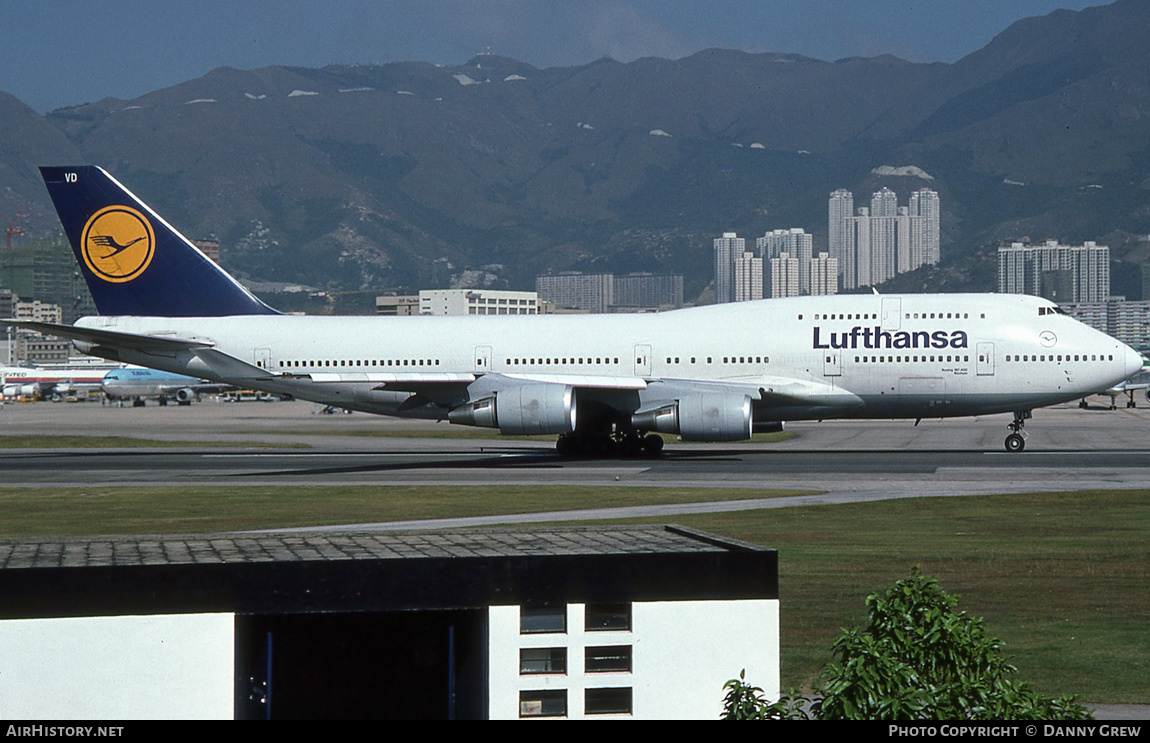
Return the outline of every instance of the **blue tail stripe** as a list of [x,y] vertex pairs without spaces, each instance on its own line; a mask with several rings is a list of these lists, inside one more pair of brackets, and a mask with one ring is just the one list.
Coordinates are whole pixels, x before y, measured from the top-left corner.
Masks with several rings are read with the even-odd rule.
[[100,314],[179,317],[277,314],[274,310],[255,297],[105,171],[92,165],[67,167],[41,167],[41,173]]

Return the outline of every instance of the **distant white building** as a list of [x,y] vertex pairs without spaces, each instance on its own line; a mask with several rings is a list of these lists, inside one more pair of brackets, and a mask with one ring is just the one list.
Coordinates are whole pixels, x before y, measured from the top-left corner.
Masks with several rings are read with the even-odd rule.
[[[777,229],[766,233],[756,240],[759,256],[763,259],[764,267],[774,266],[770,261],[785,252],[798,261],[799,271],[799,294],[811,294],[810,261],[813,256],[813,236],[805,232],[804,228],[791,228],[789,229]],[[773,278],[764,280],[764,286],[773,285]]]
[[833,295],[838,293],[838,263],[837,259],[830,257],[827,252],[820,252],[818,256],[810,260],[811,289],[810,294],[815,295]]
[[384,316],[407,316],[418,315],[420,304],[418,295],[388,295],[376,297],[376,314]]
[[854,216],[854,202],[852,192],[839,188],[830,194],[828,213],[828,247],[829,257],[836,260],[842,275],[852,275],[854,271],[854,255],[852,231],[848,220]]
[[[800,296],[800,260],[791,256],[788,252],[784,251],[779,256],[770,259],[771,291],[771,298]],[[807,261],[808,273],[810,261]]]
[[828,237],[829,257],[838,260],[842,287],[849,289],[883,283],[898,274],[937,263],[939,259],[939,201],[937,193],[929,189],[921,189],[911,193],[907,207],[898,207],[896,193],[885,187],[872,195],[869,207],[854,208],[853,194],[843,189],[835,190],[830,196],[828,211],[829,226]]
[[726,303],[737,301],[735,285],[736,279],[736,265],[742,262],[745,252],[745,240],[733,232],[724,232],[721,238],[717,238],[713,241],[714,255],[714,290],[716,303]]
[[1143,348],[1150,347],[1150,300],[1138,301],[1127,301],[1117,296],[1105,302],[1064,303],[1059,306],[1072,317],[1135,348]]
[[683,306],[683,276],[679,274],[665,274],[633,273],[628,275],[615,275],[613,281],[613,295],[610,306],[618,311],[628,308],[648,308],[652,309],[662,307],[675,308]]
[[998,249],[999,292],[1041,296],[1060,303],[1104,302],[1110,297],[1110,259],[1109,248],[1089,241],[1080,246],[1063,245],[1054,240],[1049,240],[1040,246],[1018,243]]
[[562,309],[580,309],[595,313],[606,313],[613,302],[614,292],[614,276],[610,274],[585,274],[578,272],[564,272],[560,274],[536,276],[536,293],[540,299]]
[[63,315],[61,305],[46,303],[36,300],[31,302],[18,301],[14,306],[16,320],[61,324]]
[[531,315],[538,314],[539,299],[537,292],[494,290],[466,289],[453,289],[449,290],[421,290],[419,296],[419,315]]
[[763,299],[763,260],[750,251],[746,251],[737,258],[734,264],[733,289],[734,294],[732,301],[738,302]]

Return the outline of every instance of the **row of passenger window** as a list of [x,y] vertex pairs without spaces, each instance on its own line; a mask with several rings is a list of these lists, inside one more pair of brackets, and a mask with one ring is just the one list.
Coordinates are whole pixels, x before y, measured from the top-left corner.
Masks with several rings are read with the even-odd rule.
[[[877,320],[878,316],[874,313],[833,313],[831,314],[814,314],[813,320]],[[929,313],[923,312],[908,313],[904,314],[905,319],[969,319],[969,313],[947,312],[933,312]],[[980,319],[985,319],[985,313],[980,313]],[[799,314],[797,319],[802,320],[804,315]]]
[[[924,362],[963,363],[969,362],[969,355],[950,355],[944,356],[940,355],[920,356],[914,355],[912,356],[855,356],[853,360],[857,363],[907,363]],[[830,362],[832,358],[828,356],[826,361]]]
[[611,365],[619,365],[619,358],[595,357],[580,357],[578,358],[506,358],[505,363],[510,366],[517,365],[600,365],[606,364]]
[[1085,354],[1066,355],[1060,354],[1056,355],[1052,354],[1025,355],[1006,355],[1006,362],[1049,361],[1053,362],[1072,361],[1114,361],[1113,355],[1093,354],[1088,356]]
[[281,360],[278,365],[282,368],[315,368],[338,367],[376,367],[439,366],[441,362],[437,359],[398,359],[344,360]]
[[[744,356],[736,357],[733,356],[729,357],[722,357],[721,363],[726,364],[733,364],[737,363],[742,364],[750,363],[763,364],[769,363],[769,357],[761,356]],[[666,357],[666,364],[680,364],[680,357]],[[706,364],[714,363],[713,357],[706,357]],[[696,364],[696,357],[690,357],[689,364]]]
[[[905,319],[969,319],[969,313],[950,313],[934,312],[928,313],[924,312],[920,313],[905,313]],[[985,319],[985,313],[981,313],[979,319]]]

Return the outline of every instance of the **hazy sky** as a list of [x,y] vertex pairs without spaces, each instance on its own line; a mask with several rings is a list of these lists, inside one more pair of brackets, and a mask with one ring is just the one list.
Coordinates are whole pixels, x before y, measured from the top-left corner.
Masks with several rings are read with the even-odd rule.
[[0,0],[0,88],[41,112],[112,96],[126,99],[197,77],[224,64],[246,70],[275,64],[320,67],[333,63],[377,63],[412,60],[458,65],[478,52],[490,51],[540,67],[582,64],[607,55],[625,63],[645,55],[678,58],[710,47],[797,53],[825,60],[890,53],[916,62],[954,61],[983,46],[1015,20],[1064,8],[1075,10],[1106,3],[1096,0],[575,0],[248,0]]

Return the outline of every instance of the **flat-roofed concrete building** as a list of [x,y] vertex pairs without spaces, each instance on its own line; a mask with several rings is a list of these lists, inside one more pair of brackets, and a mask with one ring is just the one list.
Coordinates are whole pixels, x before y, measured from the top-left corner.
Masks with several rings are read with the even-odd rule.
[[606,313],[614,302],[614,274],[586,274],[578,272],[564,272],[557,274],[536,276],[536,291],[540,300],[546,301],[560,309],[575,309],[586,310],[592,313]]
[[419,315],[534,315],[539,313],[539,298],[537,292],[479,289],[452,289],[448,290],[421,290],[419,296]]
[[679,527],[646,525],[390,532],[336,531],[0,540],[0,693],[6,717],[30,719],[177,718],[305,719],[367,717],[388,719],[602,717],[717,719],[721,710],[724,683],[742,670],[772,698],[779,693],[778,555],[772,550]]
[[613,295],[611,309],[626,308],[677,308],[683,306],[683,276],[679,274],[665,274],[634,273],[627,275],[615,275],[613,279]]
[[414,316],[419,314],[420,300],[419,295],[385,295],[376,297],[376,314],[384,316]]

